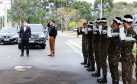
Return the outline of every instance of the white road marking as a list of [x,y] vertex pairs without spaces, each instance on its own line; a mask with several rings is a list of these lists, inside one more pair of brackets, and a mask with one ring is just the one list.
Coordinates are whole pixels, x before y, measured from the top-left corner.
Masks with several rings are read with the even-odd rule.
[[83,54],[73,47],[70,42],[66,41],[65,43],[72,48],[82,56]]
[[68,41],[76,46],[81,49],[83,48],[79,45],[75,43],[70,40],[68,40]]

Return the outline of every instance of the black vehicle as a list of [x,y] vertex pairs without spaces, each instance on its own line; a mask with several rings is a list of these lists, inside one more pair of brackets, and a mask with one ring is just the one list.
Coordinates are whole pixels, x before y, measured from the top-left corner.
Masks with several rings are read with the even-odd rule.
[[18,38],[17,29],[12,27],[6,27],[2,28],[2,29],[0,33],[0,44],[9,43],[18,43]]
[[[39,46],[43,49],[45,49],[46,43],[46,38],[45,33],[44,35],[45,30],[42,24],[27,24],[27,27],[28,25],[31,29],[31,41],[29,41],[29,45],[32,47],[34,47],[38,45],[41,45]],[[21,41],[18,40],[18,48],[21,49]]]

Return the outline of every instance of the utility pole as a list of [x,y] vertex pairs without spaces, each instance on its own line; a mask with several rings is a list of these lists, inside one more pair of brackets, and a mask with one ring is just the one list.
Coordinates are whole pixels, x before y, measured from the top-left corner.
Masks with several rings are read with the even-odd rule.
[[102,0],[101,1],[101,7],[100,12],[101,10],[100,16],[100,20],[102,17]]
[[[12,26],[12,15],[11,17],[11,28]],[[11,1],[11,12],[12,10],[12,0]]]
[[5,7],[4,12],[5,10],[4,17],[4,27],[7,27],[7,8],[5,3]]

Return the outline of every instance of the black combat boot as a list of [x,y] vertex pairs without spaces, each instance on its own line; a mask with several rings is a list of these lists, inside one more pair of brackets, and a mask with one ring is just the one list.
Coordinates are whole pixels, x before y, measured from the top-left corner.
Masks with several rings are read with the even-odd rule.
[[100,83],[107,83],[107,76],[105,74],[101,79],[97,79],[97,82]]
[[96,72],[91,74],[93,77],[100,77],[100,70],[99,68]]
[[86,70],[89,71],[95,71],[95,68],[93,64],[92,66],[91,66]]
[[111,84],[119,84],[119,82],[113,81],[113,83]]
[[88,62],[88,64],[83,67],[88,68],[90,67],[90,62]]
[[85,60],[80,64],[82,65],[86,65],[87,63],[87,59],[83,59]]

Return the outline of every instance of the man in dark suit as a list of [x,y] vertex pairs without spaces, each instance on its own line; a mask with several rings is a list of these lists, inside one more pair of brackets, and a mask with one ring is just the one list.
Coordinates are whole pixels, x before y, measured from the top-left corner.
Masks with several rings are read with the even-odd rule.
[[21,42],[21,57],[24,56],[24,46],[26,46],[26,53],[28,58],[29,56],[29,42],[31,39],[31,31],[30,27],[27,26],[27,21],[24,21],[24,26],[22,26],[20,30],[19,39]]

